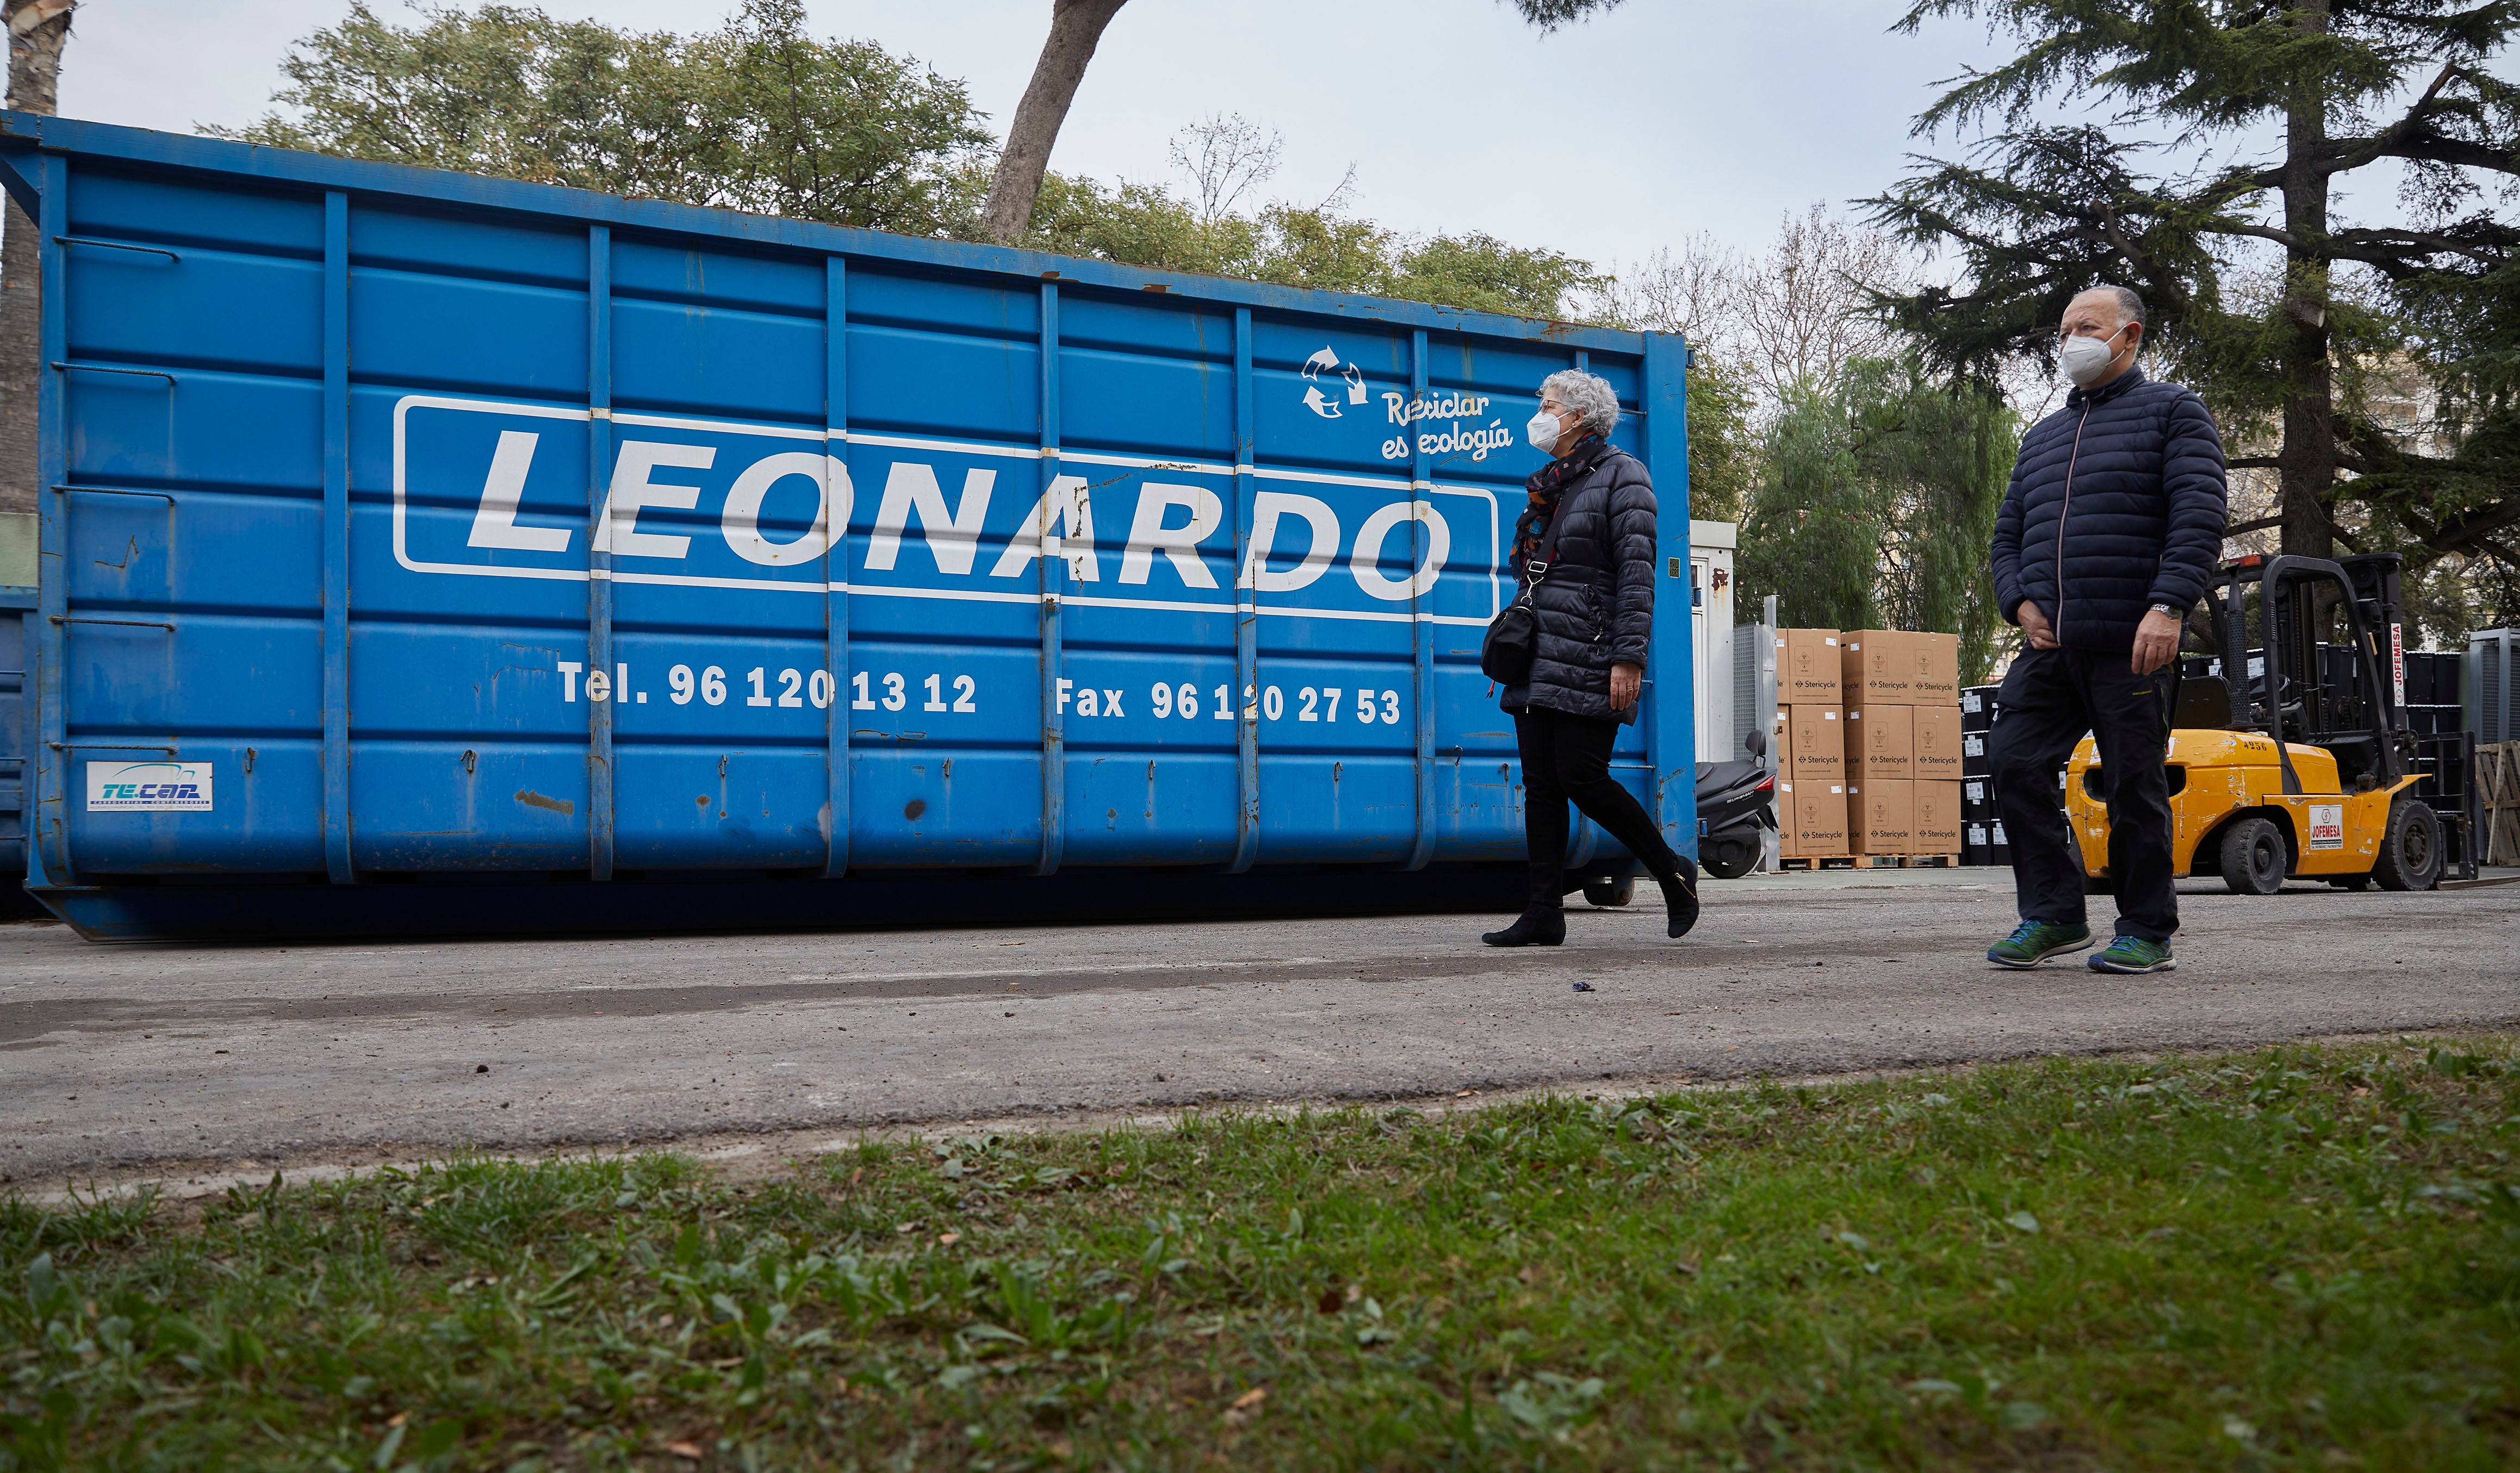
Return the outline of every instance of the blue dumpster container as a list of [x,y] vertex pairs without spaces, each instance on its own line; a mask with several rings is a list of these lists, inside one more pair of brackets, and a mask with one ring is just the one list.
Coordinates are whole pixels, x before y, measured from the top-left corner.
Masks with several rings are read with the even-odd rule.
[[[1678,339],[1255,285],[13,113],[0,114],[0,180],[39,226],[44,272],[40,559],[29,746],[27,887],[89,935],[726,923],[1457,903],[1510,906],[1523,827],[1511,732],[1475,661],[1484,626],[1510,594],[1506,548],[1537,455],[1518,438],[1541,378],[1570,365],[1606,377],[1629,410],[1617,435],[1656,475],[1667,572],[1642,717],[1613,763],[1683,851],[1694,852],[1683,345]],[[1572,874],[1629,873],[1628,856],[1584,825]]]

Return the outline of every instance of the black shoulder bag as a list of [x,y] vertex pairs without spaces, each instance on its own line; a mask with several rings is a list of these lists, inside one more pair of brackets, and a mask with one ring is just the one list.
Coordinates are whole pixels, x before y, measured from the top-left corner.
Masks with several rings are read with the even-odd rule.
[[1566,486],[1534,559],[1527,563],[1514,601],[1493,618],[1486,631],[1481,655],[1481,671],[1499,683],[1512,687],[1527,683],[1535,660],[1539,629],[1531,596],[1548,575],[1554,558],[1557,539],[1574,497],[1585,481]]

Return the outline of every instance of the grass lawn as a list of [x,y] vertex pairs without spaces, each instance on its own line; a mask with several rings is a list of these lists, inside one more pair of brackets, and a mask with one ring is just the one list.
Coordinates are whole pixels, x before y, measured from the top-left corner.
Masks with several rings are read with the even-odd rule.
[[1433,1116],[1403,1108],[1184,1119],[1179,1129],[866,1145],[736,1185],[673,1155],[524,1166],[469,1159],[329,1185],[236,1192],[197,1210],[114,1199],[59,1211],[0,1202],[0,1468],[2296,1468],[2512,1469],[2520,1456],[2520,1039],[2506,1035],[2135,1060],[2050,1061],[1863,1083],[1680,1092],[1633,1101],[1559,1099]]

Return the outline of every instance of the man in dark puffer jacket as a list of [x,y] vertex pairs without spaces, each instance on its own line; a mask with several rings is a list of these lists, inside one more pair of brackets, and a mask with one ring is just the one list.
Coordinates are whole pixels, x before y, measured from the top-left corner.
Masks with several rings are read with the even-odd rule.
[[2002,686],[1990,751],[2000,812],[2012,849],[2020,927],[1987,954],[1997,963],[2020,968],[2089,947],[2084,875],[2073,860],[2053,776],[2088,729],[2095,739],[2110,813],[2108,869],[2120,913],[2113,943],[2089,960],[2095,971],[2149,972],[2175,968],[2168,944],[2178,927],[2165,760],[2169,716],[2164,669],[2175,656],[2184,614],[2203,595],[2217,567],[2227,517],[2226,463],[2215,424],[2194,391],[2146,379],[2134,365],[2143,332],[2144,304],[2131,290],[2102,287],[2076,296],[2060,324],[2060,361],[2076,384],[2063,409],[2038,423],[2024,438],[1992,544],[1998,608],[2027,636]]

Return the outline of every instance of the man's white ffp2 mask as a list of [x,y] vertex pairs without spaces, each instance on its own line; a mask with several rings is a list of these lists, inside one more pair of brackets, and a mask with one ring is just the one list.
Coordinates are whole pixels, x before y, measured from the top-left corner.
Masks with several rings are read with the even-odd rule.
[[2108,345],[2126,331],[2123,326],[2104,339],[2078,335],[2066,338],[2060,346],[2059,357],[2062,368],[2072,382],[2081,387],[2089,387],[2100,380],[2118,351]]

